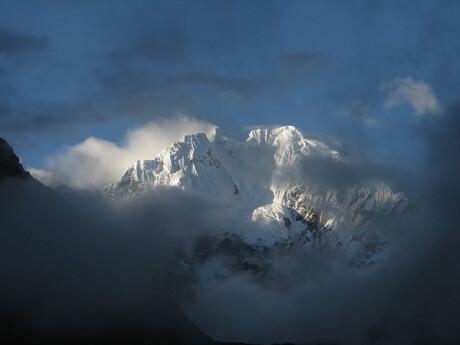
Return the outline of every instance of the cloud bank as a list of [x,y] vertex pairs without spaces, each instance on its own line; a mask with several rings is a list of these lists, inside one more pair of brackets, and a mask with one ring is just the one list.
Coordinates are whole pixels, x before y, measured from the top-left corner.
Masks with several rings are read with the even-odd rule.
[[32,175],[47,186],[55,187],[61,185],[66,185],[78,189],[96,189],[115,181],[133,164],[138,160],[152,159],[163,149],[182,138],[186,134],[201,132],[207,132],[213,127],[210,123],[182,116],[176,118],[155,120],[135,129],[128,130],[121,145],[102,139],[91,137],[76,145],[65,149],[55,155],[48,158],[45,164],[45,169],[29,169]]
[[10,58],[25,54],[31,51],[36,51],[44,49],[46,45],[47,41],[46,37],[42,35],[41,36],[29,34],[19,33],[14,32],[4,27],[0,27],[0,56],[3,55]]
[[[209,334],[221,339],[268,343],[273,342],[363,344],[455,344],[460,340],[460,333],[457,326],[460,321],[460,259],[459,222],[456,214],[460,191],[458,179],[460,160],[455,148],[460,143],[455,133],[460,129],[460,119],[458,109],[453,109],[442,121],[431,128],[418,132],[431,147],[425,158],[426,163],[415,188],[419,193],[419,197],[412,200],[417,206],[418,210],[411,219],[385,219],[385,227],[407,235],[399,244],[400,250],[397,255],[376,266],[356,270],[337,268],[324,257],[298,254],[290,258],[274,258],[275,264],[302,283],[285,290],[258,286],[248,277],[241,275],[225,280],[202,283],[197,289],[196,299],[186,304],[186,309],[194,320]],[[306,178],[311,175],[319,177],[322,184],[334,188],[351,183],[363,183],[378,172],[377,166],[358,166],[355,171],[350,167],[338,166],[331,170],[331,166],[320,161],[315,161],[316,167],[305,170]],[[403,177],[398,181],[407,187],[407,180]],[[376,230],[366,227],[363,232]],[[324,175],[323,169],[327,169],[328,174]]]

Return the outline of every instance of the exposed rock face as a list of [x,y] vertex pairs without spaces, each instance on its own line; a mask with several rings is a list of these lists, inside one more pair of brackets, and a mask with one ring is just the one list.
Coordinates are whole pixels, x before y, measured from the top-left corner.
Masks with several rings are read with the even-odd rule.
[[30,174],[26,171],[23,168],[19,161],[19,158],[15,154],[13,150],[9,144],[2,138],[0,138],[0,179],[11,177],[30,177]]

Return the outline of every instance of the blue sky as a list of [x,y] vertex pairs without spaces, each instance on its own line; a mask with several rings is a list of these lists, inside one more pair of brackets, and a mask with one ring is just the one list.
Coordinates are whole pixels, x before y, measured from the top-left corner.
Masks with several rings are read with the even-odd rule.
[[460,32],[460,5],[454,1],[129,1],[109,0],[75,1],[3,0],[0,16],[0,135],[11,143],[26,165],[41,168],[48,157],[68,145],[74,145],[92,136],[120,144],[126,130],[159,118],[169,118],[181,114],[210,122],[242,136],[248,127],[261,124],[293,124],[306,131],[333,136],[359,147],[377,160],[415,170],[425,148],[420,133],[435,127],[438,121],[459,98],[457,77],[460,73],[458,36]]

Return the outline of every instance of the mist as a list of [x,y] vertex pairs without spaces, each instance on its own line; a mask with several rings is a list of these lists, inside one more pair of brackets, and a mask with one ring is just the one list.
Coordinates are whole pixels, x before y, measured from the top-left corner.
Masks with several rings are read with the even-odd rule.
[[[188,297],[175,295],[187,314],[203,331],[214,339],[258,343],[289,342],[299,343],[390,344],[456,343],[460,336],[457,326],[460,321],[458,223],[455,216],[459,187],[457,179],[460,163],[456,150],[458,143],[455,134],[460,128],[459,118],[454,108],[437,127],[421,127],[419,132],[430,148],[425,159],[426,166],[415,184],[408,184],[404,173],[370,162],[362,161],[352,165],[311,157],[300,163],[294,174],[300,178],[325,188],[342,189],[376,180],[393,181],[395,185],[419,189],[411,201],[417,209],[407,218],[378,220],[365,225],[405,234],[399,239],[397,254],[379,263],[359,269],[342,264],[338,265],[342,254],[338,251],[325,256],[318,252],[297,251],[288,256],[274,256],[272,264],[284,276],[259,283],[250,274],[241,273],[222,280],[203,279],[190,285]],[[183,283],[171,276],[171,267],[177,264],[175,254],[179,245],[191,251],[200,237],[220,234],[229,226],[238,227],[223,201],[198,193],[172,188],[160,188],[137,198],[115,204],[95,194],[79,194],[61,195],[31,179],[25,181],[12,177],[1,182],[2,235],[1,250],[2,309],[18,315],[35,329],[48,332],[58,329],[63,332],[91,333],[96,329],[110,329],[113,315],[147,316],[152,295],[168,291],[174,296]],[[372,230],[364,227],[361,232]]]
[[[165,263],[171,262],[177,240],[186,241],[200,232],[212,232],[219,213],[209,201],[180,191],[161,189],[142,200],[117,208],[106,200],[87,194],[77,194],[71,197],[60,195],[29,177],[7,177],[0,182],[1,233],[0,256],[2,263],[0,270],[1,289],[0,298],[3,339],[20,343],[74,341],[84,343],[90,340],[113,343],[156,341],[169,343],[209,343],[210,339],[200,333],[172,300],[165,286],[162,270]],[[187,220],[187,225],[177,215],[177,211]],[[203,214],[202,210],[208,210],[210,214]]]
[[456,133],[460,130],[458,110],[452,109],[433,127],[420,126],[418,133],[430,149],[424,158],[425,165],[415,180],[410,180],[405,172],[379,164],[359,164],[352,165],[309,157],[296,170],[297,176],[326,188],[344,189],[358,183],[363,184],[377,180],[389,182],[411,196],[415,209],[408,217],[395,219],[380,219],[367,225],[361,232],[378,229],[403,234],[398,240],[398,251],[391,257],[370,267],[359,269],[339,265],[315,252],[275,258],[274,266],[293,280],[287,289],[279,289],[279,282],[261,286],[255,283],[252,277],[243,275],[229,278],[228,280],[203,282],[198,286],[196,299],[185,305],[186,310],[207,333],[220,339],[267,343],[287,341],[300,344],[331,343],[356,344],[456,344],[459,340],[460,305],[459,286],[460,260],[458,222],[455,214],[460,190],[458,182],[459,156],[455,149],[459,144]]
[[[459,188],[457,179],[460,163],[455,151],[458,143],[455,134],[460,127],[459,119],[454,109],[438,127],[420,130],[420,135],[429,142],[430,149],[425,160],[427,164],[417,186],[420,199],[411,199],[417,210],[407,218],[379,220],[367,225],[402,233],[397,254],[376,265],[359,269],[342,265],[317,252],[297,252],[290,256],[275,256],[272,265],[285,275],[282,280],[272,279],[261,285],[248,274],[242,273],[223,280],[205,279],[192,284],[189,298],[179,298],[182,306],[192,320],[206,333],[215,339],[257,343],[290,342],[300,343],[387,344],[414,343],[456,343],[460,335],[456,326],[460,320],[458,232],[455,214]],[[174,294],[175,282],[167,275],[179,243],[190,250],[200,236],[221,234],[227,225],[240,226],[232,220],[225,203],[205,195],[172,188],[161,188],[136,199],[116,204],[92,194],[73,194],[64,197],[32,180],[24,181],[11,178],[2,181],[1,204],[2,216],[1,269],[3,308],[21,316],[35,328],[45,330],[55,329],[83,332],[105,326],[114,311],[122,314],[137,315],[146,307],[154,291],[169,291]],[[379,179],[395,181],[395,185],[407,186],[405,175],[378,164],[344,164],[312,157],[301,163],[296,171],[298,177],[326,188],[341,189]],[[331,254],[340,259],[340,251]]]

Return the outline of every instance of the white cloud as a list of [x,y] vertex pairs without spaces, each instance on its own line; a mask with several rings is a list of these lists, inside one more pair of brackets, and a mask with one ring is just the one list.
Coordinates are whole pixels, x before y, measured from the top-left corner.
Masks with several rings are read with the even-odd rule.
[[382,83],[380,89],[386,92],[386,97],[384,102],[384,106],[386,109],[390,109],[396,106],[408,103],[414,110],[417,115],[422,115],[438,113],[442,111],[442,107],[434,93],[432,88],[429,84],[409,78],[398,78],[391,81]]
[[52,187],[64,184],[79,189],[95,189],[116,181],[135,161],[145,159],[153,159],[160,151],[176,141],[180,140],[184,135],[199,132],[208,132],[213,126],[212,124],[183,116],[170,119],[163,119],[150,122],[141,127],[132,130],[128,130],[122,145],[117,145],[109,141],[93,137],[88,138],[81,143],[64,149],[57,154],[48,158],[45,165],[45,169],[28,168],[32,175],[44,184]]

